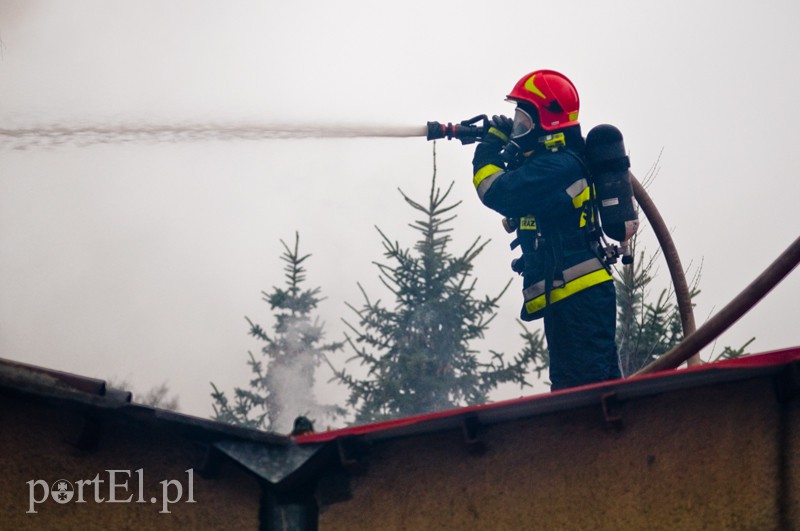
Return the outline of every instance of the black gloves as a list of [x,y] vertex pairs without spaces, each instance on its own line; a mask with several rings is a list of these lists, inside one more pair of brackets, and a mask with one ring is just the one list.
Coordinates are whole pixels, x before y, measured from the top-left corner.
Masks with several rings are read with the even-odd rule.
[[489,123],[490,126],[482,141],[489,143],[498,144],[501,148],[508,142],[513,126],[513,121],[511,118],[501,115],[494,115]]
[[476,188],[483,179],[478,179],[478,176],[485,177],[484,173],[488,171],[494,171],[505,169],[506,166],[501,155],[503,148],[507,145],[513,126],[513,120],[505,116],[494,115],[490,121],[488,129],[485,133],[476,147],[473,159],[473,171],[474,181]]

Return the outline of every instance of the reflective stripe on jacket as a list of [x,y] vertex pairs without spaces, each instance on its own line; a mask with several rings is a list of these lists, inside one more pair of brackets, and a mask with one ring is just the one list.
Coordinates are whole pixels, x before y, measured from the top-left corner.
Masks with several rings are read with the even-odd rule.
[[[590,287],[614,279],[612,277],[598,258],[594,257],[590,259],[563,270],[563,278],[554,280],[552,289],[549,293],[549,303],[553,304],[563,299]],[[524,307],[530,319],[536,319],[540,317],[540,313],[546,308],[548,299],[545,280],[541,280],[523,289]]]

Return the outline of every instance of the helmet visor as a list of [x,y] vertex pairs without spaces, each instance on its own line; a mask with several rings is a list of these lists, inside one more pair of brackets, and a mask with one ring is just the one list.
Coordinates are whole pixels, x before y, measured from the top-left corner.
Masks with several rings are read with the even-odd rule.
[[512,139],[520,138],[530,132],[534,127],[534,121],[529,113],[517,106],[515,113],[511,135]]

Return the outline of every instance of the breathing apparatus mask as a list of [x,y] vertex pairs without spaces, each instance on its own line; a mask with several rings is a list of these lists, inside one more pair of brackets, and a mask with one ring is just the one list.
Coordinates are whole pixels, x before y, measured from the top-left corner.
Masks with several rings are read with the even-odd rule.
[[535,122],[530,113],[518,106],[515,110],[515,115],[513,121],[512,131],[510,137],[513,139],[520,139],[535,129]]
[[518,167],[522,162],[526,153],[533,151],[537,143],[537,129],[538,113],[533,109],[526,109],[518,104],[515,110],[512,129],[508,142],[501,152],[504,161],[511,168]]
[[569,145],[574,151],[583,152],[583,140],[580,130],[580,126],[576,124],[560,129],[548,131],[543,128],[539,121],[539,115],[534,106],[518,105],[516,109],[509,141],[502,149],[501,156],[509,169],[515,169],[521,165],[525,158],[535,153],[550,151],[554,152]]

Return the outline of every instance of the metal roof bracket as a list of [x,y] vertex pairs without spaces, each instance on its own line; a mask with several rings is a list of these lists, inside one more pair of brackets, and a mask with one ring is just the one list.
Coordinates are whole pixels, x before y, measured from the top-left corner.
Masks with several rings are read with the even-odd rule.
[[462,429],[466,446],[471,453],[480,453],[486,450],[486,444],[481,434],[481,424],[476,414],[464,416],[462,423]]
[[778,400],[783,403],[787,402],[796,397],[800,394],[800,361],[796,361],[785,366],[775,377],[775,384]]
[[345,471],[351,474],[359,474],[366,471],[366,464],[364,458],[368,450],[366,442],[357,437],[352,436],[336,439],[336,443],[340,464]]
[[600,399],[603,415],[606,427],[615,431],[620,431],[623,427],[622,418],[620,410],[620,403],[616,391],[612,390],[601,394]]

